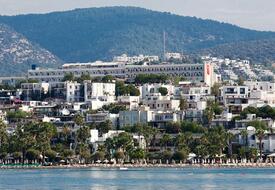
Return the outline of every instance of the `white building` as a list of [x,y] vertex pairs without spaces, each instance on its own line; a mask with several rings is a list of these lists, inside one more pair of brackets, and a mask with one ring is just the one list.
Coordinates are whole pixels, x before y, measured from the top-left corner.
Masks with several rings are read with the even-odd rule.
[[101,108],[105,105],[112,104],[110,103],[115,103],[115,97],[113,96],[102,96],[100,97],[94,97],[89,100],[88,101],[91,110],[96,110]]
[[167,110],[174,111],[180,110],[179,106],[180,104],[180,100],[175,100],[170,98],[172,97],[168,96],[162,96],[158,93],[154,93],[156,94],[151,94],[151,95],[147,97],[142,100],[142,104],[150,108],[150,110],[165,111],[169,111]]
[[141,54],[142,55],[136,56],[127,56],[127,54],[124,54],[120,56],[115,56],[113,60],[115,62],[119,62],[131,64],[135,63],[144,62],[142,61],[151,62],[157,62],[159,61],[159,57],[157,56],[145,56]]
[[115,84],[113,83],[93,83],[89,81],[85,81],[84,84],[84,101],[90,103],[90,109],[95,110],[102,108],[103,105],[105,105],[116,102],[115,101]]
[[111,75],[118,78],[134,79],[138,74],[166,74],[170,76],[181,76],[185,78],[194,82],[204,82],[209,85],[213,83],[213,78],[214,72],[211,64],[175,64],[169,63],[141,65],[132,65],[119,62],[102,62],[98,61],[94,63],[83,63],[65,64],[59,69],[36,69],[28,71],[28,79],[35,79],[41,82],[59,82],[63,80],[64,75],[68,73],[72,73],[75,77],[79,77],[84,74],[87,74],[93,77],[102,77],[107,75]]
[[27,101],[34,100],[39,100],[45,98],[49,98],[60,99],[64,101],[71,102],[79,102],[84,101],[83,88],[82,84],[75,82],[71,81],[68,81],[64,82],[51,82],[31,83],[22,83],[21,86],[23,99]]
[[255,81],[246,81],[245,80],[244,85],[248,87],[249,91],[257,90],[268,91],[270,92],[271,90],[271,92],[275,90],[275,83],[266,81],[259,81],[261,82]]
[[139,123],[144,124],[145,124],[152,120],[152,111],[122,111],[120,112],[119,113],[119,126],[121,127],[128,126],[132,126]]
[[145,84],[139,88],[140,90],[140,94],[142,99],[146,98],[147,97],[152,95],[153,94],[159,93],[159,88],[164,87],[162,88],[166,88],[168,93],[167,95],[172,96],[174,95],[175,89],[174,85],[166,84],[162,84],[156,83],[158,84]]
[[230,113],[237,114],[239,113],[245,108],[249,105],[248,102],[249,96],[248,87],[246,86],[224,86],[220,88],[221,92],[221,99],[224,105],[228,108]]
[[83,96],[82,89],[81,90],[82,85],[80,83],[74,82],[65,82],[66,96],[66,101],[69,102],[78,102],[82,100],[83,100]]
[[250,100],[250,103],[260,103],[262,102],[266,104],[271,104],[269,105],[275,104],[275,83],[264,81],[259,82],[255,81],[245,81],[244,83],[248,88]]
[[119,115],[117,114],[112,114],[108,112],[100,112],[98,113],[91,114],[89,113],[86,114],[86,122],[89,123],[97,124],[99,123],[106,122],[107,120],[111,121],[114,128],[116,128],[118,124],[117,122]]
[[165,58],[166,60],[173,59],[182,59],[182,57],[183,57],[181,53],[165,53]]
[[139,96],[118,96],[117,99],[118,103],[120,103],[126,105],[129,109],[130,110],[137,110],[139,108],[140,98]]
[[115,83],[93,83],[90,81],[85,81],[84,84],[84,98],[85,102],[91,101],[92,99],[100,97],[113,96],[115,96]]

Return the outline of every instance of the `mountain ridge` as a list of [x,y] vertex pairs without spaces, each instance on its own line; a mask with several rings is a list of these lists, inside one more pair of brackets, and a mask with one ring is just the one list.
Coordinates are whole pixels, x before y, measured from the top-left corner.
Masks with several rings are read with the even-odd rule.
[[38,66],[49,67],[56,67],[62,63],[62,61],[48,51],[39,46],[38,44],[31,42],[21,34],[18,33],[8,26],[0,23],[0,65],[1,63],[0,72],[1,76],[7,76],[11,73],[16,75],[21,74],[31,68],[31,65],[34,64]]
[[106,7],[104,8],[94,8],[78,9],[60,12],[61,11],[44,14],[36,14],[13,16],[0,16],[0,21],[13,27],[17,32],[21,33],[29,39],[50,51],[62,59],[67,62],[81,62],[94,61],[99,59],[104,60],[110,60],[115,55],[126,53],[130,55],[141,54],[151,54],[162,55],[163,49],[163,30],[167,35],[167,51],[191,52],[224,44],[275,38],[275,32],[261,32],[249,29],[245,29],[231,24],[193,17],[182,16],[165,12],[159,12],[141,8],[133,7]]

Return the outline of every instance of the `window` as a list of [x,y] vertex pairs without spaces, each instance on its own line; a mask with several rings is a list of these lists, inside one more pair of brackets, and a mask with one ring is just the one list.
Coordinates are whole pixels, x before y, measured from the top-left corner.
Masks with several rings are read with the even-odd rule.
[[240,88],[240,94],[245,94],[245,88]]

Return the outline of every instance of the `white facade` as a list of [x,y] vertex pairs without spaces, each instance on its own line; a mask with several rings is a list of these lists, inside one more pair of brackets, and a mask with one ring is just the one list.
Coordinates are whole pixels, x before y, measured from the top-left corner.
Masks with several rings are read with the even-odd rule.
[[206,64],[174,64],[170,63],[141,65],[132,65],[119,62],[106,62],[104,63],[99,61],[94,63],[84,63],[64,64],[61,69],[44,69],[28,70],[28,79],[34,79],[45,82],[59,82],[63,80],[64,75],[68,73],[72,73],[75,77],[79,77],[84,74],[87,74],[93,77],[102,77],[108,75],[114,76],[114,77],[131,79],[135,78],[139,74],[165,74],[171,76],[181,76],[185,78],[194,82],[204,82],[209,83],[212,79],[213,70],[209,69],[205,72]]
[[136,56],[127,56],[127,54],[124,54],[120,56],[115,56],[113,60],[115,62],[122,62],[131,64],[136,63],[138,63],[144,61],[151,62],[155,62],[159,61],[159,57],[157,56],[146,56],[142,55]]
[[172,58],[175,59],[182,59],[182,54],[180,53],[165,53],[165,59],[168,60]]
[[158,92],[157,94],[153,94],[147,97],[142,100],[143,105],[144,105],[150,108],[150,110],[167,111],[167,110],[174,111],[180,110],[179,106],[180,104],[180,100],[175,100],[170,98],[172,97],[168,96],[161,96]]
[[248,87],[246,86],[224,86],[220,88],[221,92],[221,97],[224,105],[228,108],[230,113],[237,114],[239,113],[250,104],[248,102],[249,100],[249,96]]
[[93,100],[94,98],[110,96],[115,96],[115,84],[113,83],[93,83],[86,81],[84,83],[84,98],[85,102],[87,102]]
[[152,120],[152,111],[121,111],[119,114],[119,125],[120,127],[127,126],[132,126],[139,123],[144,124],[145,124]]
[[245,80],[244,85],[247,86],[250,91],[257,90],[268,91],[268,92],[272,91],[271,92],[275,90],[275,83],[266,81],[257,82],[259,81],[246,81]]
[[69,102],[75,102],[80,101],[81,97],[81,84],[76,82],[65,82],[66,94],[66,101]]
[[245,84],[248,88],[249,92],[249,96],[251,100],[250,102],[256,103],[263,102],[267,104],[275,104],[275,83],[263,81],[264,82],[257,82],[249,81],[245,81]]
[[174,95],[175,88],[174,85],[164,84],[160,84],[156,83],[158,84],[144,84],[144,85],[140,87],[140,92],[142,99],[143,99],[147,97],[152,95],[153,94],[159,93],[159,88],[163,87],[167,89],[168,93],[167,95],[171,95],[170,96]]
[[90,109],[95,110],[102,108],[103,105],[105,105],[116,102],[115,101],[115,84],[113,83],[92,83],[89,81],[85,81],[84,84],[84,101],[90,103]]
[[96,110],[101,108],[105,105],[112,104],[110,103],[115,103],[115,97],[113,96],[104,96],[100,97],[95,97],[91,99],[88,100],[88,101],[90,105],[90,109],[92,110]]
[[139,108],[140,98],[139,96],[118,96],[117,99],[118,103],[120,103],[128,105],[130,110],[137,110]]

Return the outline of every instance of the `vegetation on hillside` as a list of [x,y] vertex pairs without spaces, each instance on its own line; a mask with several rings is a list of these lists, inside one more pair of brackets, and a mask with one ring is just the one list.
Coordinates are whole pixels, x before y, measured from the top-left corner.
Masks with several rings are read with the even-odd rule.
[[221,45],[211,48],[204,49],[199,51],[199,53],[204,54],[210,54],[214,56],[223,57],[233,59],[245,59],[249,60],[253,63],[261,63],[267,65],[265,66],[270,66],[270,63],[274,63],[275,59],[275,39],[268,39],[266,40],[260,40],[245,42],[237,42]]
[[255,40],[274,38],[275,34],[271,32],[261,32],[245,29],[232,25],[209,20],[205,20],[192,17],[185,17],[167,13],[161,13],[140,8],[128,7],[109,7],[105,8],[100,8],[80,9],[69,11],[35,15],[1,16],[0,21],[12,27],[18,32],[23,34],[30,40],[40,45],[53,53],[65,61],[72,62],[78,62],[93,61],[99,59],[110,59],[115,55],[119,55],[123,53],[127,53],[131,55],[142,54],[151,54],[162,55],[163,49],[163,31],[165,31],[167,38],[166,47],[167,51],[179,52],[196,50],[233,42],[237,42]]

